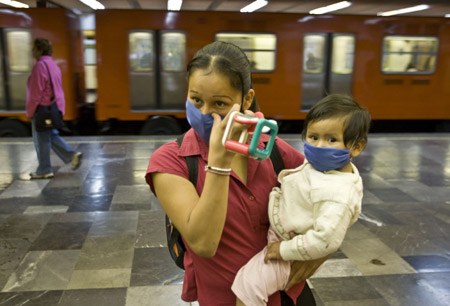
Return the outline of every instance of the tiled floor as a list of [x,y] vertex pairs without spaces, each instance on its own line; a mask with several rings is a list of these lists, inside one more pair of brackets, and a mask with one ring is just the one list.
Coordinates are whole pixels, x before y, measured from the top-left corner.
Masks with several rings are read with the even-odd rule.
[[[84,153],[83,165],[75,172],[52,154],[55,177],[51,180],[29,181],[28,173],[36,168],[36,157],[31,139],[0,139],[0,301],[0,305],[84,305],[109,306],[188,305],[179,299],[183,273],[170,261],[165,244],[163,212],[145,183],[144,176],[149,157],[154,150],[174,137],[128,137],[67,137],[68,142]],[[362,214],[359,220],[349,231],[341,248],[309,281],[319,305],[336,306],[377,306],[381,305],[402,306],[450,306],[450,134],[390,135],[372,134],[364,154],[354,160],[362,175],[365,189]],[[300,151],[302,147],[299,135],[280,135]]]

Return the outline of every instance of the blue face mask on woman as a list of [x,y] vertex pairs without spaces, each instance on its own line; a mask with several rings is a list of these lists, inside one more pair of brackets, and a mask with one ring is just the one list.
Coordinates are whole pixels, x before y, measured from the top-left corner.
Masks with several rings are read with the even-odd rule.
[[[186,102],[186,110],[187,120],[190,125],[205,141],[209,146],[209,141],[212,128],[214,122],[214,118],[212,117],[210,113],[206,114],[202,114],[199,109],[192,104],[188,99]],[[222,119],[226,116],[221,116]]]
[[304,144],[304,150],[305,156],[308,161],[316,170],[321,171],[327,171],[334,170],[342,168],[350,162],[350,149],[340,149],[325,147],[316,147],[309,144],[306,141]]

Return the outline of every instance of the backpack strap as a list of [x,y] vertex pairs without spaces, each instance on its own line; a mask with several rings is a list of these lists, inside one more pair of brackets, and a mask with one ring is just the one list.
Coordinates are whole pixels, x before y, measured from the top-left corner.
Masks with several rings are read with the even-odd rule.
[[[172,258],[176,264],[179,268],[184,269],[184,254],[186,249],[183,241],[181,237],[180,233],[174,225],[173,225],[166,213],[165,218],[166,230],[166,234],[167,238],[169,251]],[[189,179],[195,188],[198,178],[198,156],[186,156],[185,158],[188,168],[189,175]],[[180,148],[184,137],[186,133],[185,133],[178,136],[176,141]]]
[[284,163],[281,154],[277,145],[276,141],[275,141],[273,146],[272,149],[270,156],[271,162],[272,160],[273,167],[277,175],[284,169]]
[[[194,186],[196,187],[198,178],[198,157],[196,156],[186,156],[185,158],[187,163],[189,175],[189,179]],[[180,148],[184,137],[186,133],[183,133],[177,137],[176,142]]]

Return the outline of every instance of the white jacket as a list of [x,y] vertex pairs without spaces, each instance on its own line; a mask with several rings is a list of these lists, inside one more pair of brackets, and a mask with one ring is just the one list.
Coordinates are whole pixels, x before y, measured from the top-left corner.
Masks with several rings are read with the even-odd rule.
[[[321,172],[314,169],[306,160],[303,165],[295,169],[284,170],[279,173],[278,180],[281,184],[280,188],[276,187],[272,190],[269,200],[269,217],[272,228],[285,240],[281,242],[280,252],[283,260],[299,260],[303,261],[321,258],[338,250],[345,236],[347,228],[355,222],[360,214],[363,191],[362,180],[356,167],[352,163],[353,173],[341,172],[336,170]],[[291,239],[289,234],[292,231],[299,234]]]

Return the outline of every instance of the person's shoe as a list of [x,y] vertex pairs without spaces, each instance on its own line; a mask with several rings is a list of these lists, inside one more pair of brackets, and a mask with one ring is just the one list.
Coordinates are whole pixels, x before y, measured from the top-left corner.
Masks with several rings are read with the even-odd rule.
[[42,174],[38,174],[34,172],[29,174],[30,175],[30,179],[50,179],[54,177],[54,174],[52,173]]
[[71,161],[72,166],[72,170],[74,170],[78,169],[81,164],[81,160],[83,155],[82,154],[81,152],[78,152],[74,154]]

